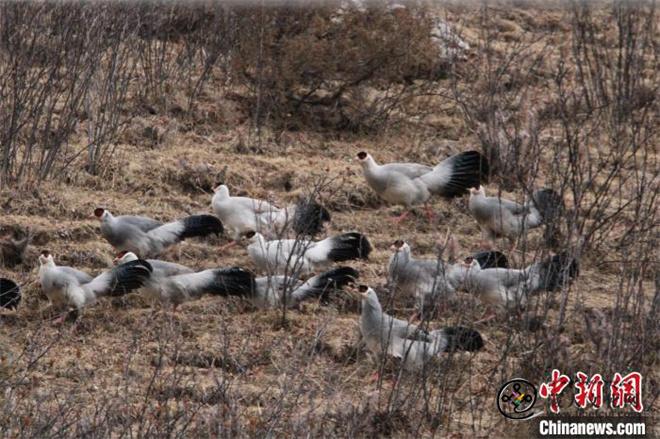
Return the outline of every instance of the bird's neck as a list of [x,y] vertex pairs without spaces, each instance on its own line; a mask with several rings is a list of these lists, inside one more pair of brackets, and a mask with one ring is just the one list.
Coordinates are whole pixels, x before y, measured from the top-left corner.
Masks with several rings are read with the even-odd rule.
[[363,163],[363,168],[364,166],[365,170],[373,170],[377,168],[379,166],[372,157],[368,157]]
[[363,301],[362,306],[362,315],[377,314],[382,313],[382,308],[377,297],[370,296],[365,300]]

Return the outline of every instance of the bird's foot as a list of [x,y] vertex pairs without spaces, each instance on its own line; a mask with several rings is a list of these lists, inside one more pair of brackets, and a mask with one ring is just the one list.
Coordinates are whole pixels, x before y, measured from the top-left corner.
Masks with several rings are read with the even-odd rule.
[[427,219],[430,223],[431,222],[435,220],[437,216],[431,207],[427,205],[424,206],[424,211]]
[[222,246],[217,250],[220,252],[221,252],[230,248],[236,245],[237,245],[238,242],[235,240],[232,241]]
[[479,320],[475,321],[474,324],[479,324],[488,322],[495,319],[497,316],[496,312],[490,310],[486,310],[486,311]]
[[52,326],[56,327],[61,326],[62,326],[66,319],[67,315],[67,313],[64,313],[52,321]]
[[410,212],[411,211],[405,210],[404,211],[401,215],[391,218],[391,221],[396,224],[398,224],[402,222],[402,221],[406,219]]

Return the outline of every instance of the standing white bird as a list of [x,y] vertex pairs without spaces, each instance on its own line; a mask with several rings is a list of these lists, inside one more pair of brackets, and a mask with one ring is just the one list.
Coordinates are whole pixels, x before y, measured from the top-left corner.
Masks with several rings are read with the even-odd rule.
[[[151,276],[142,289],[150,296],[175,305],[199,297],[203,294],[246,297],[257,306],[264,308],[279,306],[285,303],[289,308],[294,307],[303,301],[313,298],[323,298],[332,290],[339,289],[358,278],[358,272],[350,267],[339,267],[313,277],[304,282],[293,276],[268,276],[256,278],[249,271],[236,267],[224,269],[211,269],[195,273],[186,267],[158,260],[147,260],[154,268]],[[129,251],[121,254],[115,259],[115,263],[124,263],[137,260],[137,256]],[[182,268],[190,272],[181,273]]]
[[[434,259],[417,259],[412,256],[410,246],[402,240],[398,240],[390,247],[393,252],[390,258],[388,268],[388,283],[393,287],[406,294],[416,298],[417,307],[421,316],[424,312],[425,306],[436,302],[439,297],[452,298],[463,282],[468,269],[461,263],[447,263],[438,258]],[[481,262],[483,267],[507,266],[506,256],[499,252],[482,252],[473,256]]]
[[192,215],[177,221],[164,224],[150,218],[138,216],[114,216],[106,208],[96,208],[94,214],[101,223],[101,234],[116,250],[123,251],[130,251],[144,258],[157,255],[170,246],[191,237],[203,237],[213,234],[220,235],[223,231],[223,226],[220,220],[212,215]]
[[88,274],[70,267],[56,265],[52,254],[47,251],[42,251],[39,257],[39,279],[42,290],[55,307],[61,307],[72,306],[79,310],[88,305],[95,303],[99,296],[120,296],[126,294],[143,286],[150,276],[152,268],[145,260],[137,260],[116,266],[94,278]]
[[[529,296],[544,291],[552,292],[560,289],[571,282],[579,273],[578,261],[567,254],[562,253],[530,265],[524,269],[492,268],[483,269],[477,260],[469,256],[463,263],[468,268],[463,286],[467,291],[476,294],[488,307],[493,306],[508,308],[524,306]],[[482,318],[479,322],[488,320],[496,316],[494,314],[486,318]]]
[[392,204],[402,205],[407,209],[395,220],[400,221],[406,217],[412,207],[416,205],[424,204],[428,215],[432,215],[427,203],[432,195],[437,195],[447,198],[459,197],[467,193],[469,188],[477,187],[488,178],[488,164],[486,158],[476,151],[468,151],[459,153],[444,160],[434,167],[413,163],[393,163],[378,165],[369,153],[362,151],[356,155],[362,167],[365,178],[369,186],[382,198]]
[[238,196],[231,196],[227,186],[223,184],[216,187],[212,202],[212,207],[215,214],[223,222],[234,242],[238,241],[241,235],[249,231],[256,231],[268,237],[284,237],[288,229],[292,229],[296,234],[305,236],[309,235],[314,236],[322,230],[324,223],[330,221],[330,213],[324,207],[312,200],[302,200],[298,203],[281,209],[264,200]]
[[546,188],[541,189],[533,193],[531,200],[523,204],[497,197],[487,197],[484,186],[474,189],[470,189],[469,210],[479,224],[483,237],[492,241],[499,237],[506,237],[513,247],[517,238],[529,230],[551,222],[557,218],[557,214],[563,207],[563,200],[554,190]]
[[281,273],[295,274],[300,273],[307,273],[328,267],[334,262],[339,262],[357,259],[367,259],[372,248],[366,236],[356,232],[350,232],[327,238],[316,242],[303,239],[288,239],[268,241],[259,233],[252,231],[245,235],[249,240],[248,253],[258,269],[270,274]]
[[419,370],[433,358],[442,353],[453,350],[475,351],[481,349],[484,345],[482,337],[477,331],[462,327],[448,327],[428,332],[415,325],[403,320],[397,319],[383,312],[381,305],[374,290],[366,285],[361,285],[358,289],[362,302],[362,309],[359,322],[361,334],[369,351],[378,357],[387,356],[401,360],[405,370]]

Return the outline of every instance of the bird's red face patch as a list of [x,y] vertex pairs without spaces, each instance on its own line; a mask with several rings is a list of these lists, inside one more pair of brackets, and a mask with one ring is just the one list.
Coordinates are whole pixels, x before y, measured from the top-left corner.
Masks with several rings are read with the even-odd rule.
[[357,158],[360,160],[365,160],[367,157],[367,153],[363,151],[362,151],[357,154]]
[[50,252],[47,250],[42,250],[40,254],[42,256],[46,257],[50,256]]
[[368,291],[369,287],[366,285],[363,284],[358,286],[358,291],[361,293],[366,293]]
[[402,240],[396,240],[393,245],[395,248],[399,249],[404,246],[404,241]]

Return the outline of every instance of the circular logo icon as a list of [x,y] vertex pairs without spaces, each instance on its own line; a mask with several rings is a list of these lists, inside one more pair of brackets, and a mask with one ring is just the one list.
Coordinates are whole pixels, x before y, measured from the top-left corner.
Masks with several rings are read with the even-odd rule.
[[525,379],[517,378],[504,383],[500,389],[497,396],[497,406],[502,415],[510,419],[521,420],[528,419],[538,414],[532,410],[537,398],[537,391],[534,385]]

